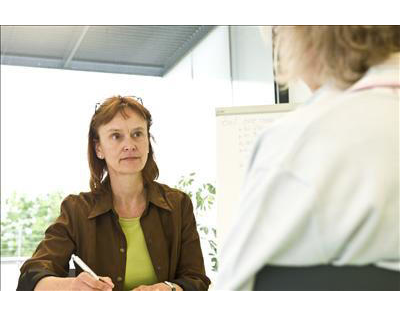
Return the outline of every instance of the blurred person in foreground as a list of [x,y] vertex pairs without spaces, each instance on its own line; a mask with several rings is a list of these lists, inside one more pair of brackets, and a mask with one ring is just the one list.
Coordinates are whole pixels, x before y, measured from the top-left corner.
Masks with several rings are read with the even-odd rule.
[[[263,132],[257,139],[249,163],[234,223],[222,246],[220,260],[220,269],[215,289],[238,290],[248,290],[257,289],[257,275],[262,270],[266,271],[266,284],[274,278],[273,271],[281,271],[278,267],[367,267],[380,268],[395,275],[398,289],[400,276],[399,167],[400,45],[400,26],[285,26],[275,28],[276,47],[279,63],[275,65],[278,82],[285,84],[294,79],[302,79],[314,92],[310,100]],[[278,279],[275,289],[279,288],[279,282],[289,282],[288,288],[295,289],[297,280],[295,271],[288,280]]]

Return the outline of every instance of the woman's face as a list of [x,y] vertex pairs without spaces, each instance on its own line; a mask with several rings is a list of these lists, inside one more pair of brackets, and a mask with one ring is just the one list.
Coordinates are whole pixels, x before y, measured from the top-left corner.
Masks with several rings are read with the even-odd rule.
[[121,113],[117,113],[113,119],[108,123],[98,128],[99,142],[96,143],[96,153],[99,159],[105,159],[110,176],[115,176],[132,174],[136,174],[141,172],[146,164],[149,151],[149,140],[147,132],[147,122],[139,115],[134,111],[128,108],[125,111],[129,118],[124,118]]

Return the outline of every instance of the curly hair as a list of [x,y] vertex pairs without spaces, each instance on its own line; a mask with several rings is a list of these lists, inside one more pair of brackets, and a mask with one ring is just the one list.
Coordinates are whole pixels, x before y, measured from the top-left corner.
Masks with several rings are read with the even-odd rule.
[[370,67],[383,62],[391,54],[400,51],[400,26],[279,26],[274,28],[275,57],[275,71],[277,81],[282,84],[287,84],[290,80],[302,77],[306,75],[312,76],[312,80],[321,85],[331,80],[339,89],[345,89],[360,79]]

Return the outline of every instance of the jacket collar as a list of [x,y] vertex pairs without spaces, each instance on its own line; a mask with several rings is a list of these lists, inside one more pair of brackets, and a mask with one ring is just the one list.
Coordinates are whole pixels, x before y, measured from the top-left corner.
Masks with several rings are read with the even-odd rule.
[[164,210],[171,211],[172,211],[172,207],[170,202],[166,195],[161,188],[161,185],[154,181],[146,185],[147,193],[147,207],[149,203],[150,202],[155,205]]
[[[150,202],[162,210],[172,211],[172,208],[166,196],[162,193],[161,187],[158,183],[153,181],[145,186],[147,190],[147,200],[146,204],[148,209]],[[96,217],[110,211],[114,211],[113,208],[113,201],[111,187],[110,185],[108,191],[94,196],[94,206],[88,216],[89,219]]]
[[[364,75],[364,76],[347,89],[346,91],[351,93],[357,91],[370,89],[378,87],[381,87],[393,89],[400,89],[400,53],[394,53],[382,63],[371,67]],[[337,96],[342,94],[343,92],[330,82],[328,82],[315,91],[309,100],[298,107],[302,107],[304,106],[325,103],[323,102],[329,103],[329,100],[333,100]]]
[[363,77],[352,86],[349,89],[349,91],[356,91],[369,89],[377,87],[396,89],[400,89],[400,53],[391,54],[390,57],[380,64],[371,67]]

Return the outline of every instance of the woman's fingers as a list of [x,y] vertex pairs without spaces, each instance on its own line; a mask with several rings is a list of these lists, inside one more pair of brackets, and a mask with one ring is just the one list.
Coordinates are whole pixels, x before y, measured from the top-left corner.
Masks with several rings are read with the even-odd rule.
[[82,290],[87,290],[89,289],[83,289],[88,287],[90,288],[89,290],[109,291],[111,291],[114,286],[110,278],[106,277],[101,277],[103,278],[101,279],[105,281],[98,280],[97,280],[90,275],[90,274],[86,272],[83,272],[78,275],[77,279],[81,284]]
[[99,277],[101,281],[107,284],[112,288],[110,289],[114,288],[114,285],[111,279],[112,278],[106,277]]

